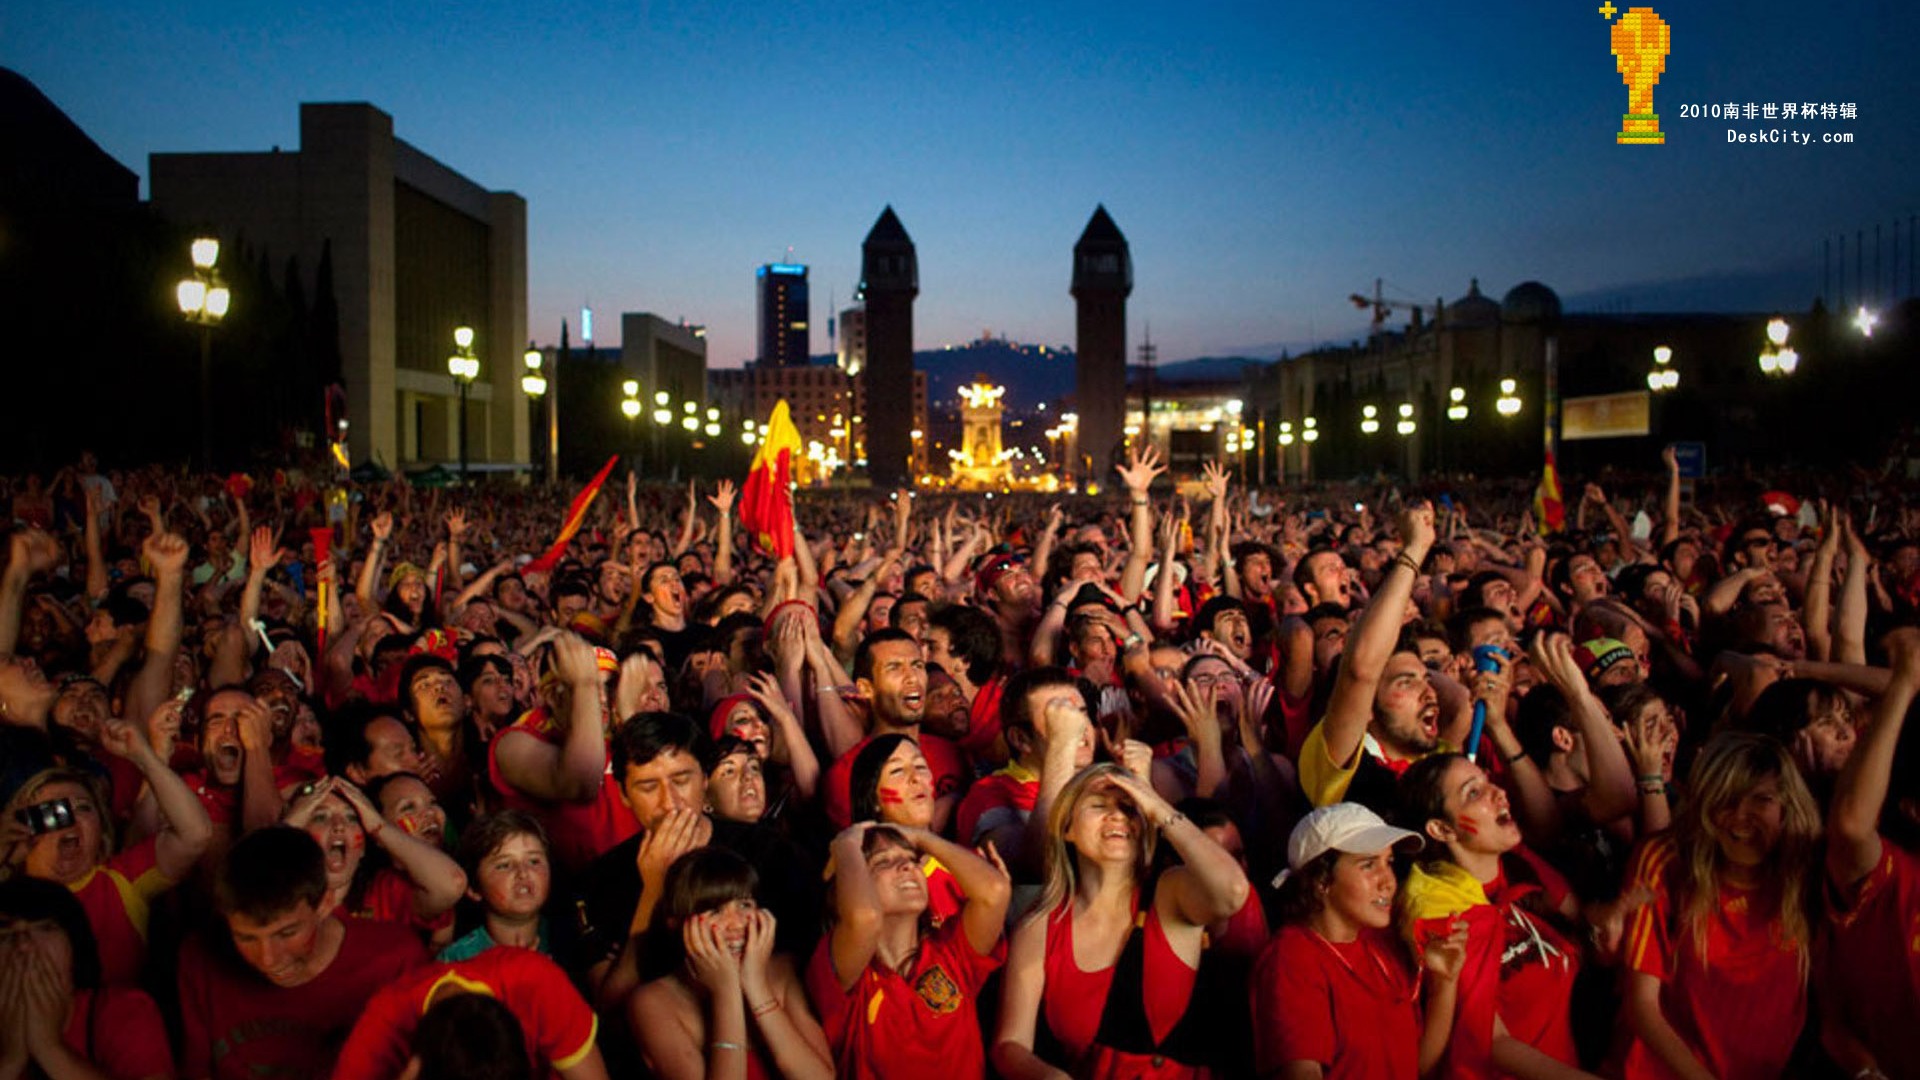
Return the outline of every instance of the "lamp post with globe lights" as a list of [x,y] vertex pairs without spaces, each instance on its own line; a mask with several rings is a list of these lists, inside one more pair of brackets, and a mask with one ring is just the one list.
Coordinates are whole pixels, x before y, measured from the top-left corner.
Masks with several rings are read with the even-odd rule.
[[193,267],[192,276],[182,279],[176,286],[176,301],[188,322],[200,328],[200,369],[199,378],[201,443],[200,452],[202,469],[212,469],[212,434],[214,423],[211,399],[211,329],[222,321],[230,309],[231,292],[223,283],[217,269],[220,241],[209,236],[191,241],[190,254]]
[[1782,378],[1793,375],[1797,369],[1799,358],[1798,353],[1787,345],[1791,328],[1785,319],[1777,316],[1767,322],[1766,331],[1767,343],[1759,354],[1758,361],[1761,372],[1767,376]]
[[1679,371],[1671,365],[1673,351],[1669,346],[1661,345],[1654,349],[1653,354],[1655,365],[1648,373],[1646,379],[1649,390],[1656,393],[1667,392],[1677,387],[1679,382]]
[[475,332],[470,326],[459,326],[454,331],[455,352],[447,360],[448,371],[456,382],[459,390],[458,436],[461,480],[463,484],[468,480],[467,412],[469,388],[479,374],[480,364],[474,348]]
[[[521,380],[522,390],[538,405],[544,397],[547,432],[546,479],[549,484],[557,483],[558,454],[557,389],[543,373],[544,354],[531,341],[523,356],[526,371]],[[557,356],[555,374],[557,379]]]

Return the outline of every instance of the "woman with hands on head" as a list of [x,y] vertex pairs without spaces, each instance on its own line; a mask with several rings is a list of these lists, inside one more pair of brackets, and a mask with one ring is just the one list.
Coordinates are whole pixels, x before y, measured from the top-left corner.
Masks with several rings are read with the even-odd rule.
[[[818,947],[806,973],[807,988],[820,1013],[840,1076],[984,1076],[986,1063],[977,1006],[980,987],[1003,960],[1004,922],[1011,891],[1008,876],[988,847],[992,862],[923,828],[862,821],[852,825],[833,840],[830,857],[834,926]],[[920,863],[930,855],[950,869],[966,898],[961,913],[936,929],[928,926],[929,887]]]
[[[283,823],[306,831],[318,843],[324,855],[328,881],[328,907],[336,906],[344,914],[410,925],[424,933],[436,948],[451,942],[452,909],[465,893],[467,880],[458,863],[440,849],[400,827],[388,825],[374,804],[353,783],[338,777],[328,777],[301,787],[286,812]],[[366,860],[369,840],[387,854],[392,865],[376,866]]]
[[[1199,978],[1207,927],[1238,913],[1252,891],[1237,859],[1141,780],[1113,764],[1095,764],[1077,772],[1051,801],[1046,817],[1046,886],[1039,905],[1015,932],[994,1052],[995,1067],[1008,1078],[1115,1075],[1181,1077],[1211,1076],[1220,1048],[1210,1037],[1205,1012],[1225,1003],[1205,1001]],[[1065,1059],[1057,1064],[1038,1057],[1035,1040],[1041,1009]],[[1161,838],[1172,845],[1183,862],[1151,878],[1154,846]]]
[[707,846],[677,857],[667,873],[663,903],[654,910],[648,963],[660,962],[665,973],[641,985],[628,1003],[628,1018],[647,1066],[665,1080],[731,1080],[778,1075],[793,1080],[831,1077],[834,1065],[827,1039],[812,1013],[791,959],[774,953],[775,919],[753,899],[758,879],[751,865],[732,851]]

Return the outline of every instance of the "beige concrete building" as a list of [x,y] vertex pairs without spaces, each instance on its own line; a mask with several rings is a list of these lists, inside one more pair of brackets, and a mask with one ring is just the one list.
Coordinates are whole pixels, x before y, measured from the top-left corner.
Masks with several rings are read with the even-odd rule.
[[292,256],[307,281],[317,281],[323,259],[328,262],[339,315],[340,380],[347,390],[351,456],[394,468],[459,461],[459,387],[446,368],[456,326],[472,326],[481,373],[468,392],[467,455],[475,469],[521,467],[529,460],[529,413],[519,388],[527,331],[526,201],[515,193],[487,189],[394,135],[393,117],[366,103],[307,103],[300,106],[300,148],[293,151],[153,154],[150,161],[150,197],[158,213],[189,228],[213,230],[226,242],[243,241],[279,261]]

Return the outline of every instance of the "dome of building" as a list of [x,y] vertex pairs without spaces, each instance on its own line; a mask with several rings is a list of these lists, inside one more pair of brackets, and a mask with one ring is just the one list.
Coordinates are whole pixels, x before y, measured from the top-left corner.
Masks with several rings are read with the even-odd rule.
[[1451,328],[1473,328],[1494,326],[1499,323],[1501,312],[1500,306],[1483,295],[1479,289],[1477,277],[1471,280],[1469,292],[1463,297],[1448,304],[1445,313],[1445,325]]
[[1524,323],[1554,321],[1560,317],[1562,309],[1558,297],[1550,288],[1536,281],[1526,281],[1507,291],[1502,303],[1502,313],[1505,320],[1511,323]]

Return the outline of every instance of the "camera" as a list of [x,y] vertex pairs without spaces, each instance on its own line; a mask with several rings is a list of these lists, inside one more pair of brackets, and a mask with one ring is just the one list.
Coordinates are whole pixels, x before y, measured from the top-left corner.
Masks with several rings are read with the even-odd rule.
[[39,803],[16,811],[16,818],[29,829],[32,834],[38,835],[74,826],[76,820],[71,800],[62,798]]

